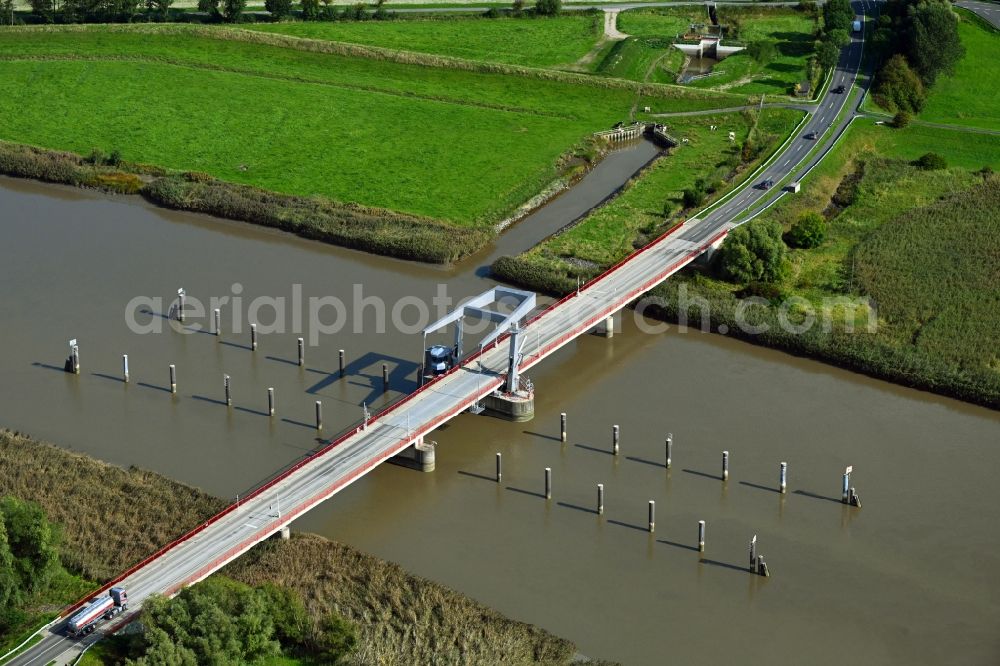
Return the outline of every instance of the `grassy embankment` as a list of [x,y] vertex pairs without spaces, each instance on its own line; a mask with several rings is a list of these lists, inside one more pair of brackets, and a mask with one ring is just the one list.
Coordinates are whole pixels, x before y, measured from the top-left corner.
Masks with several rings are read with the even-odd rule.
[[[317,536],[296,534],[289,542],[270,541],[255,548],[224,570],[223,574],[252,585],[272,581],[300,591],[314,620],[333,610],[358,625],[359,645],[350,663],[363,664],[468,663],[567,663],[574,653],[573,645],[536,627],[517,622],[447,588],[412,575],[397,566]],[[125,470],[0,429],[0,495],[11,495],[38,503],[53,521],[64,525],[63,562],[90,580],[105,581],[217,511],[225,502],[153,473],[135,469]],[[49,603],[57,607],[77,599],[78,588]]]
[[672,46],[674,39],[687,30],[697,10],[689,12],[673,11],[656,15],[656,20],[648,20],[653,15],[644,10],[629,10],[618,14],[617,26],[620,31],[629,35],[627,39],[620,41],[599,61],[595,63],[594,72],[598,74],[649,82],[675,83],[684,58],[683,53]]
[[[622,194],[578,223],[516,258],[503,258],[493,267],[501,277],[552,293],[564,293],[575,287],[577,278],[588,279],[677,223],[685,213],[682,203],[683,190],[692,187],[699,178],[716,189],[713,198],[721,197],[738,180],[775,149],[802,118],[801,112],[785,109],[765,109],[759,119],[752,112],[673,118],[667,125],[669,132],[679,139],[687,138],[689,142],[671,150],[669,156],[656,162],[631,183]],[[750,164],[739,164],[740,146],[751,134],[761,147],[761,154]],[[735,146],[728,139],[728,130],[736,131],[738,142]],[[711,132],[710,125],[717,125],[720,129]]]
[[[808,58],[812,55],[816,20],[807,12],[782,8],[739,7],[724,6],[719,8],[720,23],[730,26],[730,31],[738,42],[769,41],[775,45],[776,55],[769,63],[758,63],[746,54],[737,53],[721,61],[714,67],[712,75],[686,84],[695,88],[726,90],[743,94],[790,94],[795,84],[806,78]],[[642,80],[650,71],[650,81],[670,82],[676,79],[684,56],[669,44],[675,37],[687,31],[690,24],[707,22],[703,7],[679,7],[674,8],[638,9],[621,12],[618,21],[619,30],[632,36],[604,61],[599,71],[617,76]]]
[[555,67],[574,63],[589,52],[603,32],[603,14],[575,13],[554,17],[522,18],[486,18],[478,16],[404,15],[393,21],[290,22],[253,24],[245,26],[250,29],[313,39],[363,44],[416,52],[533,67]]
[[[448,262],[481,247],[492,235],[492,226],[572,166],[566,158],[576,150],[589,154],[588,136],[626,116],[639,90],[670,110],[709,108],[743,98],[663,86],[641,87],[631,82],[227,28],[183,26],[88,26],[0,30],[0,139],[86,154],[95,146],[130,163],[153,164],[159,169],[203,172],[223,181],[297,197],[289,202],[256,190],[240,190],[178,177],[146,190],[159,203],[294,229],[317,238],[405,258]],[[135,178],[119,189],[140,189]]]

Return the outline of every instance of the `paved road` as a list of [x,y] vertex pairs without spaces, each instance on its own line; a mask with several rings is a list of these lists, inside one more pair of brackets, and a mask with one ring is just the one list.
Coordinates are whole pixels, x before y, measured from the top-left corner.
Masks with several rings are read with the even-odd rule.
[[[661,113],[649,114],[655,118],[684,117],[735,113],[760,108],[757,104],[692,111]],[[816,106],[812,103],[764,103],[763,109],[774,108],[785,108],[803,111],[810,114],[816,111]]]
[[[827,91],[797,136],[792,139],[786,149],[770,161],[748,186],[713,209],[706,219],[735,219],[746,211],[763,209],[787,194],[785,190],[760,190],[760,184],[767,179],[776,183],[801,165],[803,169],[798,172],[798,179],[821,161],[846,130],[856,112],[871,82],[871,71],[861,72],[863,40],[860,35],[854,34],[850,45],[844,49]],[[857,14],[877,15],[879,3],[872,0],[859,0],[852,3]],[[805,137],[814,132],[820,137],[817,141]],[[853,110],[837,120],[844,108]],[[840,86],[844,86],[844,93],[832,92]]]
[[976,0],[959,0],[955,5],[969,10],[975,13],[990,23],[996,28],[1000,29],[1000,4]]
[[[202,579],[346,486],[498,387],[507,364],[507,346],[503,342],[406,398],[368,425],[332,442],[331,448],[201,528],[198,532],[119,581],[129,590],[130,612],[137,612],[144,599],[154,593],[174,593],[185,585]],[[529,322],[525,332],[526,345],[522,368],[527,370],[693,260],[734,225],[735,217],[750,207],[774,200],[779,194],[773,190],[756,189],[751,182],[721,206],[644,249],[625,264]],[[43,666],[51,661],[63,663],[75,656],[84,645],[64,635],[62,623],[45,632],[42,641],[8,663],[17,666]],[[821,158],[807,156],[816,142],[794,137],[774,161],[754,180],[779,179],[800,163],[813,164]],[[804,125],[803,132],[827,130],[845,104],[858,104],[860,95],[827,93]],[[857,38],[844,50],[831,85],[843,85],[850,91],[861,62],[862,42]],[[102,636],[100,630],[86,640],[90,642]],[[855,2],[858,13],[864,10],[864,2]]]

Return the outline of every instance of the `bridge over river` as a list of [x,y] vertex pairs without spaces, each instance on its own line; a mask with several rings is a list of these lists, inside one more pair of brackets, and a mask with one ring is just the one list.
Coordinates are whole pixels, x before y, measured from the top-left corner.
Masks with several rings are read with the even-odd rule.
[[[144,599],[154,593],[170,595],[210,575],[258,543],[287,528],[291,522],[403,450],[419,442],[432,431],[504,387],[510,370],[507,332],[454,367],[342,435],[326,443],[321,449],[116,578],[99,592],[118,584],[129,590],[130,612],[81,641],[66,637],[62,630],[68,613],[44,631],[42,639],[7,663],[16,665],[66,663],[105,632],[116,630],[138,612]],[[851,121],[851,113],[836,121],[843,107],[859,104],[863,90],[851,89],[861,65],[863,38],[857,34],[845,49],[827,87],[846,86],[846,94],[825,93],[813,111],[777,153],[743,184],[706,214],[676,227],[545,310],[526,319],[520,330],[523,342],[516,370],[527,370],[579,336],[583,335],[697,258],[724,237],[746,211],[768,205],[784,194],[779,188],[765,189],[754,186],[765,179],[779,184],[800,166],[808,170],[823,158]],[[823,136],[823,145],[813,152],[814,142],[800,138],[811,131]],[[868,2],[856,2],[858,14],[868,11]]]

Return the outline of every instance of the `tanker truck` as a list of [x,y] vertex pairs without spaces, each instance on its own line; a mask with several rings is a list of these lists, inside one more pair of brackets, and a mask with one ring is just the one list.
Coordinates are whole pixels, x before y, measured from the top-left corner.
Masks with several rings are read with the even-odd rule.
[[123,587],[113,587],[108,591],[108,596],[96,597],[87,604],[67,622],[67,633],[74,637],[88,634],[94,631],[102,620],[109,620],[127,609],[127,593]]

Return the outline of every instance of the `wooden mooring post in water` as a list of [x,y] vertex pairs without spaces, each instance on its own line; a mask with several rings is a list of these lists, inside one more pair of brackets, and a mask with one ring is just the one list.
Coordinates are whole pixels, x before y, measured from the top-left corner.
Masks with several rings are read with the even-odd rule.
[[502,455],[499,451],[496,454],[496,467],[495,478],[497,483],[500,483],[502,478]]
[[564,412],[560,414],[560,439],[563,443],[567,441],[567,414]]
[[552,472],[550,467],[546,467],[544,471],[545,481],[545,499],[551,499],[552,495]]
[[169,378],[170,394],[177,394],[177,385],[176,368],[174,364],[169,364]]
[[618,456],[620,449],[620,430],[619,425],[614,425],[612,432],[612,451],[613,455]]
[[703,519],[698,522],[698,552],[705,552],[705,545],[706,523]]
[[275,396],[273,387],[269,387],[267,390],[268,402],[268,416],[275,416]]
[[604,503],[605,497],[604,484],[597,484],[597,515],[603,515],[604,511]]
[[729,477],[729,451],[723,451],[722,456],[722,475],[721,477],[723,481],[727,481]]
[[129,369],[128,355],[124,354],[122,357],[123,365],[123,382],[128,384],[130,380]]
[[670,470],[672,463],[672,433],[668,433],[665,442],[665,467]]
[[227,406],[232,406],[231,391],[231,378],[227,373],[224,377],[224,382],[225,402]]
[[322,402],[318,399],[315,403],[315,412],[316,430],[323,430],[322,411]]
[[304,339],[300,337],[297,339],[298,357],[298,365],[303,368],[305,364],[304,351]]

